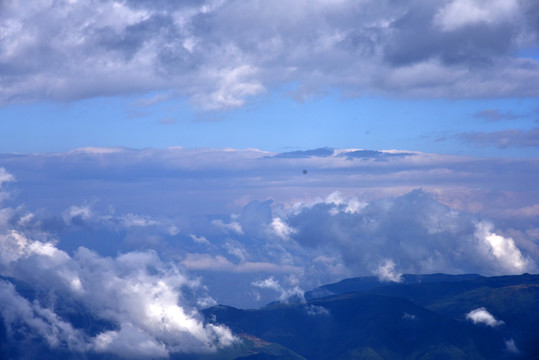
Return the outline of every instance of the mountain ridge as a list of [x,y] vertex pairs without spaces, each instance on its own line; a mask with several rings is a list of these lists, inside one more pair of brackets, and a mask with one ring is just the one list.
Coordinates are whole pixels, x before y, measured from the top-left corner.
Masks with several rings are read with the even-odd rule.
[[[229,326],[232,330],[249,332],[265,340],[278,343],[309,359],[532,359],[539,358],[539,300],[539,275],[528,274],[487,277],[476,274],[453,275],[441,274],[416,275],[408,274],[402,277],[402,282],[396,283],[381,282],[372,277],[345,279],[339,282],[325,285],[306,293],[305,302],[271,303],[257,310],[244,310],[221,306],[203,310],[205,315],[211,315],[216,322]],[[470,313],[475,310],[483,311],[496,319],[496,327],[470,320]]]

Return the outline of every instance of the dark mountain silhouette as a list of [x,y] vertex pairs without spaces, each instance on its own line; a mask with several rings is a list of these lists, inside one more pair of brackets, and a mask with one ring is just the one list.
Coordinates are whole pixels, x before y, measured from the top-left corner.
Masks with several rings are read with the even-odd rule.
[[[539,275],[526,274],[518,276],[484,277],[477,275],[456,275],[434,274],[430,275],[404,275],[401,283],[380,282],[374,277],[348,279],[334,284],[330,284],[306,293],[307,302],[284,304],[273,303],[259,310],[243,310],[220,306],[205,310],[205,315],[237,332],[251,333],[265,340],[283,345],[308,359],[539,359]],[[465,315],[478,308],[484,308],[500,322],[495,326],[472,323]]]
[[409,274],[405,274],[401,276],[401,282],[397,283],[381,281],[376,277],[372,276],[345,279],[336,283],[324,285],[320,287],[305,293],[305,298],[309,299],[350,292],[369,290],[380,287],[393,286],[397,284],[413,284],[439,282],[456,282],[481,278],[482,276],[475,274],[462,274],[458,275],[436,274],[427,274],[423,275]]

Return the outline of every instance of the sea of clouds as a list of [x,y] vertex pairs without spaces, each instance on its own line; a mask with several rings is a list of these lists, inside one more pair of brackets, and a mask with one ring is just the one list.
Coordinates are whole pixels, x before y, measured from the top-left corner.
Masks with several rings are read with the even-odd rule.
[[[536,272],[539,255],[536,200],[537,194],[520,186],[537,180],[535,161],[476,159],[408,152],[321,149],[315,151],[278,154],[255,150],[185,149],[143,150],[91,148],[56,154],[3,155],[4,167],[0,169],[1,194],[0,225],[0,301],[7,337],[38,338],[52,348],[126,356],[164,356],[184,352],[209,352],[238,341],[227,327],[206,323],[198,310],[219,303],[244,307],[259,307],[273,300],[302,299],[304,290],[352,276],[375,275],[382,281],[400,281],[402,273],[477,273],[491,275]],[[502,166],[508,169],[527,169],[515,184],[511,175],[496,172]]]

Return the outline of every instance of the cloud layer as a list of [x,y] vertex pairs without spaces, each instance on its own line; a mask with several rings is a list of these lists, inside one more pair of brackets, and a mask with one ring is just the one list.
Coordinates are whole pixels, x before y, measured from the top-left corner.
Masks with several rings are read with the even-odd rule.
[[[36,338],[54,349],[80,354],[87,352],[113,354],[127,358],[166,358],[172,353],[183,352],[210,352],[233,343],[236,339],[226,327],[205,323],[197,311],[195,302],[200,295],[201,286],[198,281],[189,279],[185,273],[173,263],[162,261],[155,251],[133,251],[114,257],[104,257],[89,249],[80,246],[73,255],[59,249],[52,241],[31,239],[32,232],[27,230],[28,234],[21,232],[23,219],[19,219],[19,225],[9,226],[3,218],[0,230],[0,272],[3,277],[0,281],[0,305],[2,318],[9,337],[17,345],[16,338]],[[33,291],[22,296],[12,282],[18,285],[21,281]],[[31,356],[32,346],[27,350],[22,343],[20,347],[14,346],[22,357]],[[87,316],[87,321],[76,320]]]
[[0,101],[4,103],[46,100],[72,100],[100,96],[129,94],[156,91],[161,93],[149,101],[172,96],[188,96],[196,106],[211,109],[240,107],[250,98],[285,84],[298,84],[293,96],[303,98],[319,91],[335,88],[348,95],[371,94],[388,94],[427,97],[463,97],[538,96],[539,65],[537,59],[519,56],[520,51],[538,46],[538,8],[534,1],[445,0],[432,3],[413,0],[403,2],[363,0],[315,1],[265,1],[211,0],[174,2],[166,1],[124,1],[102,0],[91,3],[64,0],[50,1],[39,0],[30,6],[13,1],[3,2],[0,8],[0,74],[1,82]]
[[[8,170],[1,170],[4,207],[0,211],[0,221],[6,241],[6,270],[1,273],[34,284],[29,268],[47,267],[53,289],[60,288],[68,297],[76,299],[77,291],[93,286],[85,269],[100,268],[92,277],[107,285],[105,277],[118,278],[109,293],[124,296],[113,289],[139,286],[141,292],[129,296],[140,299],[137,304],[122,304],[127,309],[144,306],[150,293],[164,294],[157,308],[169,307],[176,295],[178,316],[193,320],[202,335],[192,340],[202,348],[210,346],[213,333],[190,310],[219,303],[245,307],[258,307],[278,298],[300,297],[301,291],[352,276],[375,275],[384,281],[399,281],[402,273],[479,273],[484,275],[513,274],[536,271],[539,257],[538,196],[534,189],[539,177],[536,160],[482,159],[393,150],[323,149],[278,154],[252,149],[164,149],[86,148],[58,154],[1,155],[2,162]],[[158,340],[162,334],[147,325],[152,321],[125,311],[105,319],[119,325],[132,316],[130,323]],[[120,334],[118,326],[103,330],[112,347]],[[147,270],[138,273],[129,263],[147,263]],[[95,343],[97,332],[82,343]],[[93,299],[92,304],[106,303],[104,299]],[[155,288],[162,278],[166,288]],[[176,351],[171,342],[165,351]],[[42,259],[56,259],[52,265]],[[94,265],[81,268],[83,262]]]

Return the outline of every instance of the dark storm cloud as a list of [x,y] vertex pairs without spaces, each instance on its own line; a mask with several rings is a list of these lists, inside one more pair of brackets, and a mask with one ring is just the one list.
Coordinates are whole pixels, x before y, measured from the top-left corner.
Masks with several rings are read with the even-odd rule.
[[59,1],[35,1],[31,7],[15,2],[3,2],[2,11],[0,45],[1,101],[72,100],[97,96],[118,95],[149,91],[173,91],[176,96],[188,96],[197,107],[218,109],[242,106],[249,98],[281,84],[294,83],[298,85],[293,96],[301,98],[328,88],[335,88],[349,95],[373,93],[427,97],[447,97],[538,96],[539,65],[536,59],[518,57],[515,53],[538,46],[537,5],[532,1],[449,0],[436,2],[413,0],[398,2],[388,0],[380,1],[319,0],[308,1],[206,0],[181,2],[136,0],[121,2],[105,0],[90,3]]

